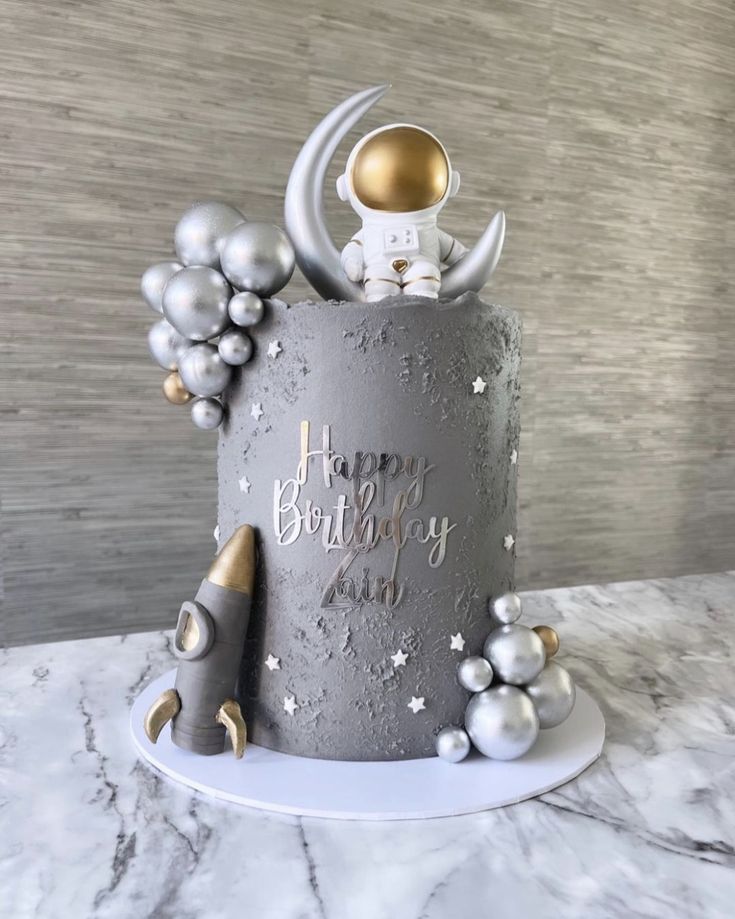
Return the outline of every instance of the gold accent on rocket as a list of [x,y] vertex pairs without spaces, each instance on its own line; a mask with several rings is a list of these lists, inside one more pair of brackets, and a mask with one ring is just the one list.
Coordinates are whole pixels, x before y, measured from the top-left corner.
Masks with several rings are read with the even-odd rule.
[[559,651],[560,641],[557,632],[549,626],[545,625],[533,626],[533,631],[536,632],[543,642],[547,659],[552,657]]
[[252,596],[256,561],[254,528],[246,523],[237,529],[214,560],[206,577],[208,581],[221,587],[238,591]]
[[229,698],[221,705],[214,719],[226,728],[231,741],[235,758],[240,759],[244,755],[247,739],[247,729],[239,705],[236,700]]
[[190,651],[197,646],[200,636],[199,626],[193,616],[189,614],[184,627],[180,643],[182,648],[187,651]]
[[178,693],[173,689],[167,689],[153,703],[146,714],[144,721],[144,730],[151,743],[155,744],[164,726],[180,712],[181,703]]
[[350,171],[350,179],[354,192],[362,204],[369,208],[386,212],[409,212],[422,210],[440,202],[447,192],[450,178],[450,171],[447,156],[441,144],[430,132],[413,125],[395,125],[374,133],[357,149]]

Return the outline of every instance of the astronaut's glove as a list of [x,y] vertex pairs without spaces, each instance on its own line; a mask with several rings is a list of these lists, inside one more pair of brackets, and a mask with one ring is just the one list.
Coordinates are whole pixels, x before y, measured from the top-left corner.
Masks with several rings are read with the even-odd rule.
[[340,259],[342,267],[349,280],[355,282],[361,282],[364,277],[364,265],[362,244],[358,233],[343,247]]
[[343,263],[344,271],[349,279],[354,282],[359,282],[363,280],[364,270],[362,262],[360,259],[352,257],[347,257]]

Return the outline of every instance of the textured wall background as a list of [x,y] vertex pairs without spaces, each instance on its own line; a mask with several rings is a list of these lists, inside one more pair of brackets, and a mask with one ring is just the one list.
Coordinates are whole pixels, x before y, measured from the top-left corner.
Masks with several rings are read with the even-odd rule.
[[[417,120],[442,136],[463,178],[462,194],[446,209],[445,227],[471,243],[494,208],[505,207],[510,224],[505,254],[487,297],[520,309],[526,322],[518,580],[522,588],[713,570],[735,565],[735,307],[732,290],[735,231],[735,14],[729,0],[546,0],[436,4],[242,0],[2,2],[0,42],[0,295],[2,299],[2,519],[4,586],[3,642],[13,643],[172,625],[181,599],[190,596],[215,547],[215,437],[197,430],[158,394],[162,376],[146,355],[145,332],[154,317],[137,296],[138,277],[149,262],[167,256],[174,222],[191,200],[220,197],[256,218],[282,223],[283,188],[299,145],[323,112],[355,89],[390,79],[395,88],[361,126],[366,130],[391,120]],[[334,236],[345,239],[356,223],[328,189]],[[292,300],[308,294],[299,279],[285,293]]]

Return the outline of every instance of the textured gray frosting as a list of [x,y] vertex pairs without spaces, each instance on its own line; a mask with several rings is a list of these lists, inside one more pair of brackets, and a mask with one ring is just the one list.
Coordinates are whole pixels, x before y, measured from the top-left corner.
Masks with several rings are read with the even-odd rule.
[[[219,441],[219,513],[220,545],[244,522],[257,528],[260,555],[255,596],[238,690],[252,742],[301,756],[351,760],[390,760],[434,755],[434,735],[447,724],[461,723],[469,694],[457,684],[456,667],[465,654],[479,653],[489,628],[487,599],[513,588],[514,551],[503,548],[506,535],[515,535],[516,467],[511,461],[519,435],[520,320],[517,314],[468,294],[453,302],[401,297],[370,303],[309,302],[291,306],[273,300],[262,323],[253,330],[256,346],[253,359],[239,372],[227,393],[228,416]],[[326,484],[323,456],[317,454],[304,463],[306,481],[297,482],[304,422],[309,421],[308,450],[322,451],[324,426],[329,426],[330,450],[345,460],[333,459]],[[343,578],[351,578],[358,593],[365,569],[376,598],[355,602],[346,583],[331,591],[339,564],[352,558]],[[389,588],[375,588],[376,577],[390,583],[393,566],[398,602],[392,605]],[[413,696],[424,698],[425,709],[414,713],[408,705]],[[284,698],[294,696],[298,707],[292,716],[284,710]],[[449,648],[452,634],[465,638],[464,651]],[[488,383],[483,393],[474,393],[472,382],[479,376]],[[395,667],[392,658],[399,650],[408,655],[404,666]],[[265,667],[268,654],[280,659],[280,670]],[[266,351],[273,340],[283,349],[274,359]],[[260,403],[264,414],[256,421],[250,409]],[[326,531],[336,546],[327,550],[322,542]],[[363,502],[362,514],[355,512],[355,496]],[[378,540],[368,549],[371,525]]]

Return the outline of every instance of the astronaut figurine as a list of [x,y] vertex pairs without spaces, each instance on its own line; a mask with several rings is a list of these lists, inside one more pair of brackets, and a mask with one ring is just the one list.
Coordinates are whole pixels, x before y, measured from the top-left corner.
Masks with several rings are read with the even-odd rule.
[[363,284],[366,301],[373,301],[401,293],[437,299],[441,287],[443,267],[450,267],[467,252],[466,247],[437,226],[437,216],[449,198],[455,196],[460,186],[460,174],[452,169],[445,149],[435,136],[425,129],[409,124],[392,124],[374,130],[359,141],[349,156],[345,172],[337,181],[337,191],[340,199],[349,203],[362,220],[362,227],[341,251],[341,265],[349,280]]

